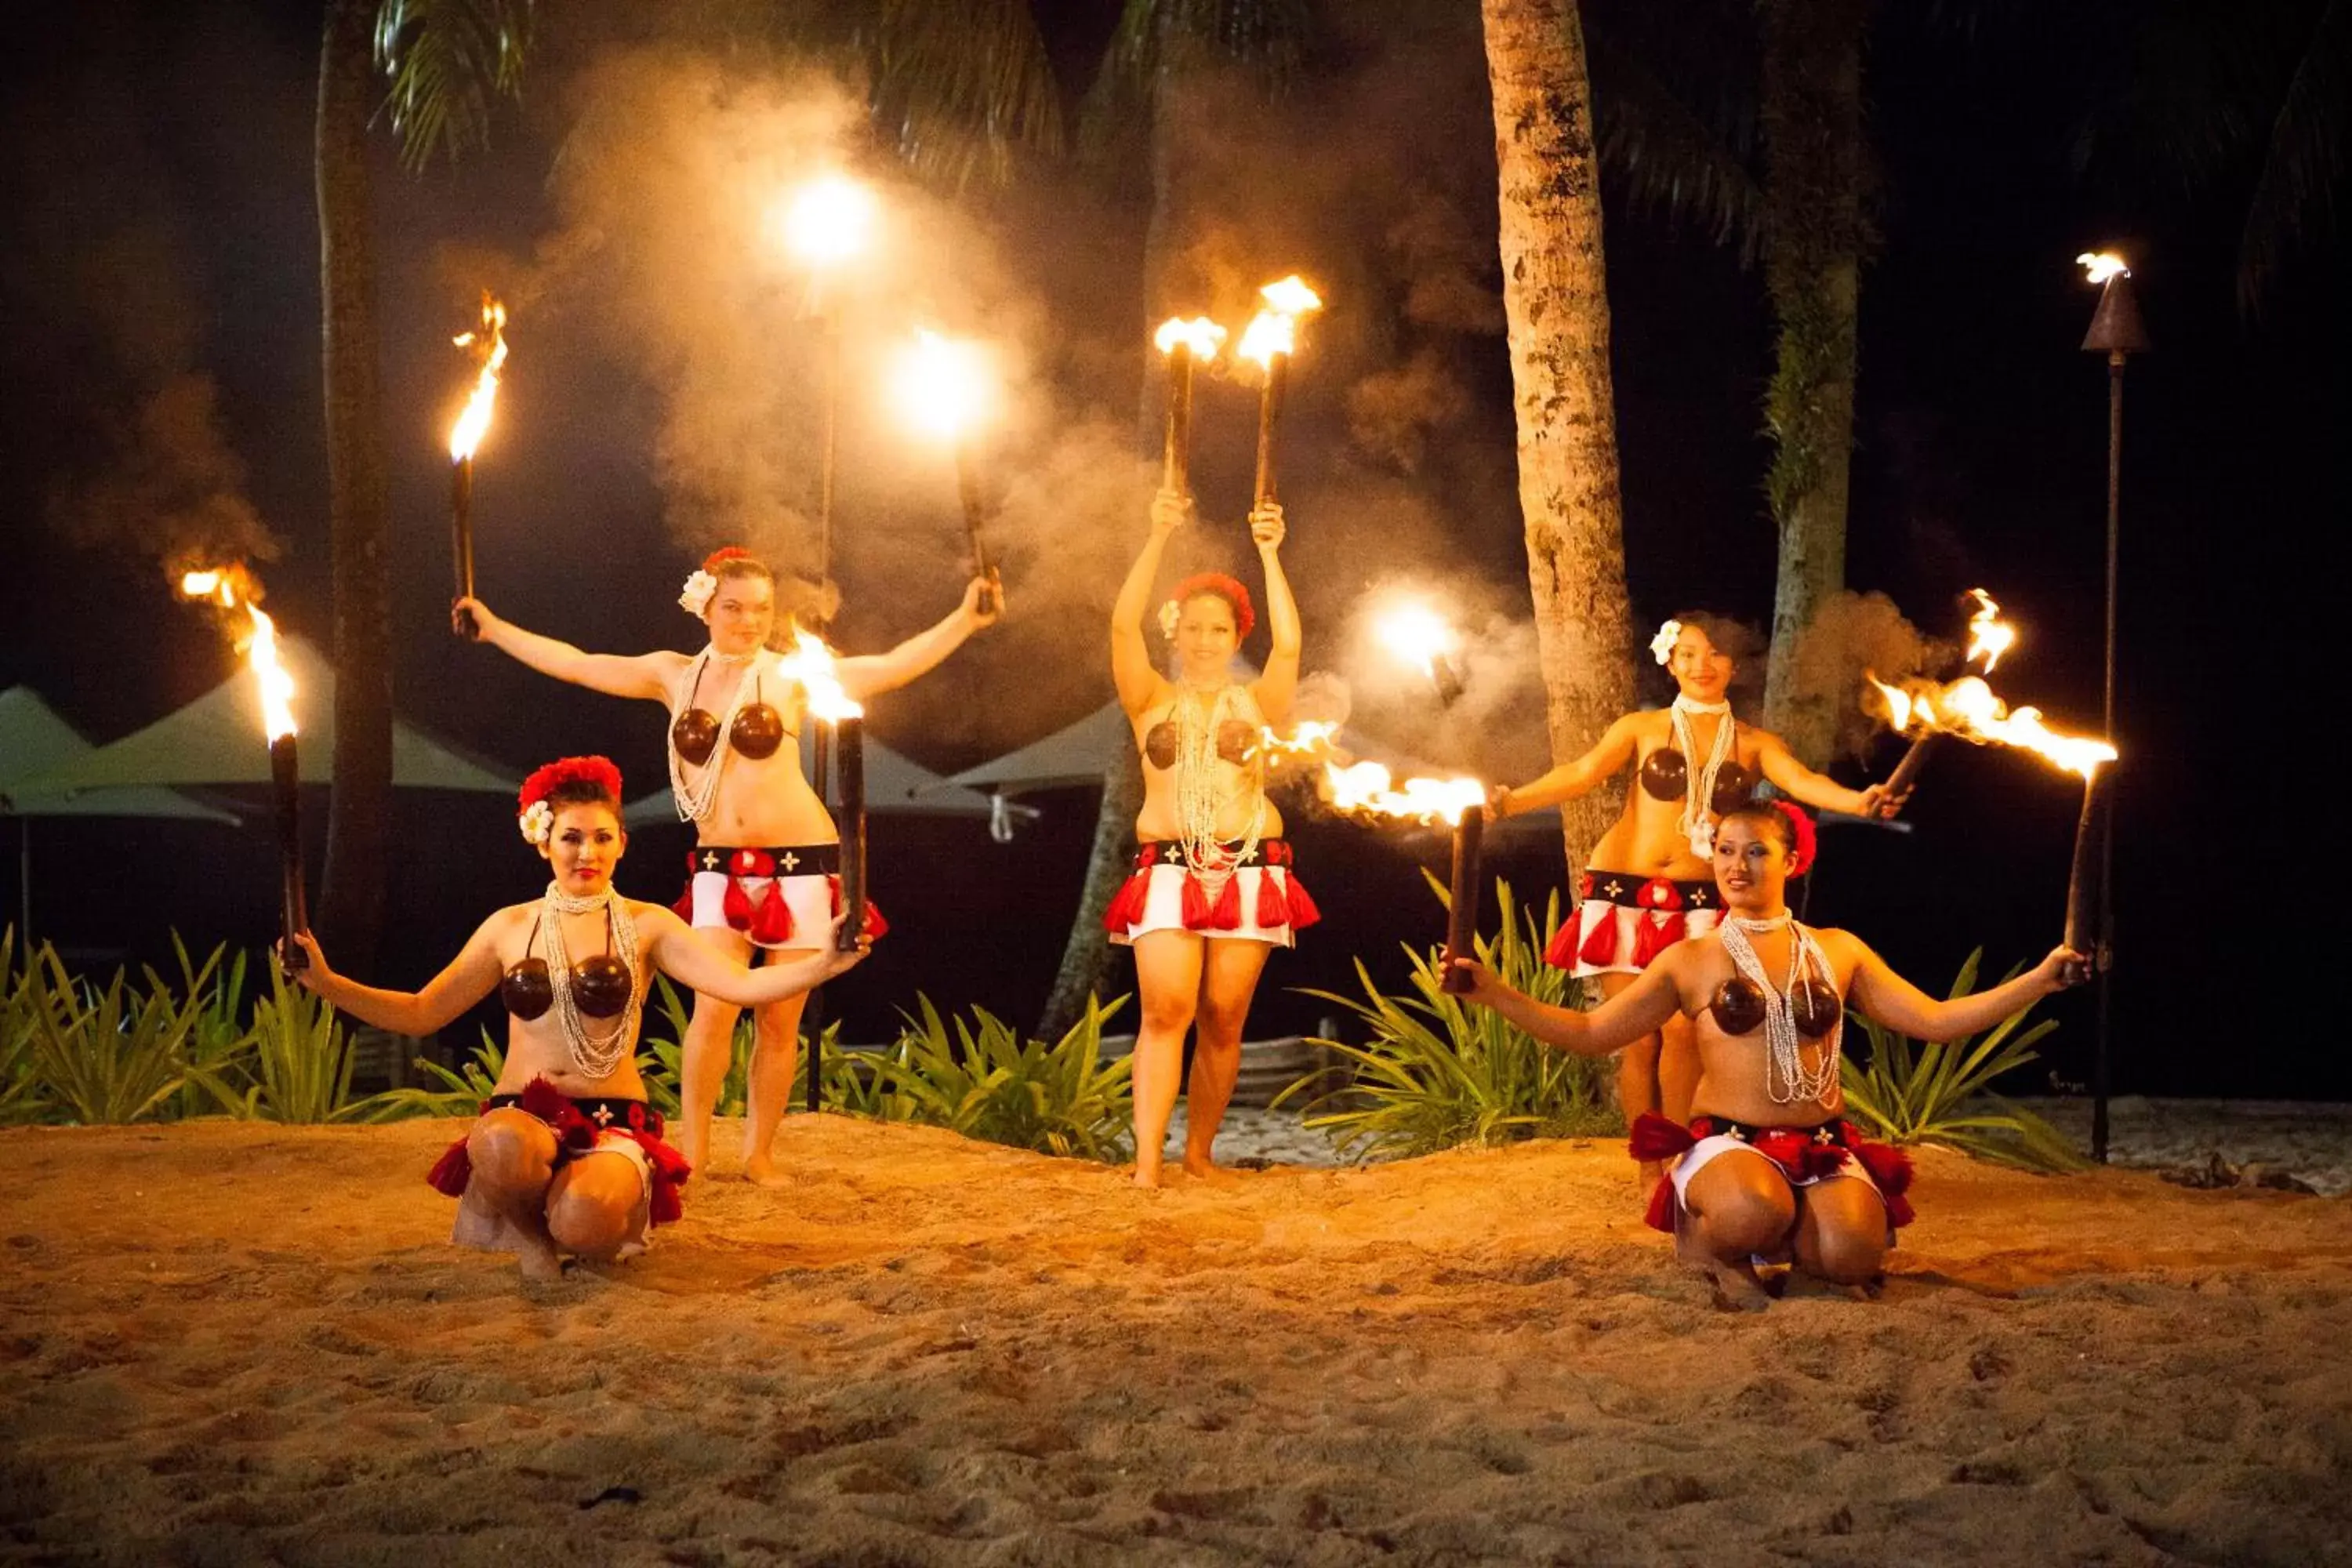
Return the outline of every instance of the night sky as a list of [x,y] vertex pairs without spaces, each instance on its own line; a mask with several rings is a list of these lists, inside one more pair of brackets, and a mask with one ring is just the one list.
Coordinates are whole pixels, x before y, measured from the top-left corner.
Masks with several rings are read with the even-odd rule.
[[[2238,305],[2233,268],[2253,160],[2191,184],[2130,140],[2134,6],[1995,7],[1967,35],[1887,5],[1867,62],[1881,246],[1865,277],[1848,580],[1948,636],[1962,589],[1989,586],[2027,634],[1996,685],[2075,731],[2098,725],[2106,377],[2077,346],[2095,300],[2072,258],[2109,245],[2130,256],[2157,352],[2131,366],[2126,392],[2116,1037],[2119,1090],[2352,1099],[2336,1020],[2289,1009],[2339,963],[2327,844],[2338,806],[2336,535],[2352,515],[2339,459],[2347,411],[2343,237],[2309,234],[2252,316]],[[310,132],[318,16],[305,5],[92,3],[52,9],[5,66],[5,333],[13,408],[0,456],[9,570],[0,574],[0,688],[28,681],[93,740],[119,738],[226,679],[232,658],[214,623],[172,599],[139,519],[160,437],[132,440],[142,404],[176,379],[210,378],[215,441],[170,445],[283,542],[264,570],[281,626],[324,644],[329,626]],[[1400,303],[1433,276],[1493,294],[1494,172],[1475,5],[1351,9],[1276,110],[1233,113],[1196,152],[1223,196],[1215,249],[1252,283],[1299,267],[1328,286],[1333,310],[1300,358],[1285,488],[1310,668],[1349,674],[1363,721],[1408,751],[1507,774],[1542,765],[1522,692],[1479,708],[1478,734],[1371,670],[1341,630],[1366,589],[1410,574],[1525,619],[1506,361],[1499,335],[1415,317]],[[1072,164],[945,216],[930,306],[1018,346],[1025,402],[999,458],[1013,617],[918,688],[874,705],[874,731],[942,773],[1028,742],[1108,698],[1101,614],[1143,526],[1134,476],[1089,462],[1073,432],[1133,429],[1145,321],[1182,302],[1141,300],[1139,183]],[[522,106],[502,106],[490,153],[412,176],[382,136],[376,189],[402,713],[516,775],[562,752],[607,751],[640,794],[663,777],[656,712],[557,685],[449,637],[441,437],[465,369],[446,345],[480,287],[541,279],[594,171],[550,175],[614,59],[652,46],[624,6],[552,7]],[[676,377],[592,268],[516,311],[514,358],[478,479],[484,597],[523,625],[616,652],[699,644],[670,601],[709,537],[674,482]],[[1629,579],[1639,633],[1690,605],[1767,621],[1773,560],[1758,407],[1770,342],[1759,274],[1698,233],[1629,208],[1613,184],[1606,215]],[[1915,831],[1829,833],[1811,918],[1855,930],[1932,992],[1979,943],[1995,972],[2056,940],[2077,795],[2068,780],[2016,756],[1948,745],[1914,802]],[[1057,960],[1094,821],[1091,796],[1065,791],[1008,847],[973,823],[877,824],[877,893],[900,931],[837,995],[855,1036],[876,1037],[916,990],[1031,1019]],[[84,962],[166,956],[166,932],[258,942],[275,917],[262,829],[41,821],[33,826],[37,928]],[[845,432],[837,642],[874,650],[945,614],[958,592],[953,480],[877,419]],[[1444,845],[1321,823],[1298,833],[1327,923],[1268,972],[1253,1032],[1306,1027],[1328,1008],[1289,987],[1349,988],[1354,956],[1393,977],[1397,941],[1434,942],[1441,921],[1418,877]],[[383,983],[417,984],[488,910],[541,886],[500,800],[421,795],[402,800]],[[1250,399],[1240,388],[1206,389],[1198,479],[1209,515],[1231,524],[1245,502]],[[1074,95],[1102,42],[1108,4],[1045,7]],[[1355,389],[1422,385],[1410,450],[1370,437]],[[718,328],[772,352],[785,401],[804,365],[784,307]],[[667,903],[683,834],[638,834],[621,886]],[[2087,1079],[2091,1005],[2070,995],[2046,1048],[2060,1079]],[[1520,840],[1498,866],[1537,899],[1560,882],[1556,844]],[[1202,561],[1243,559],[1235,528],[1193,545]],[[1846,780],[1884,776],[1899,747],[1885,741]],[[0,889],[18,900],[14,823]],[[795,465],[809,437],[784,431],[777,461]]]

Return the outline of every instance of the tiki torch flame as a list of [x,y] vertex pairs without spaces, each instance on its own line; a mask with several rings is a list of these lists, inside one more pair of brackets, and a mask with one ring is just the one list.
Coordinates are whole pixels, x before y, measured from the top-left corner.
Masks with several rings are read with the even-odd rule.
[[2000,607],[1985,590],[1977,588],[1969,591],[1979,605],[1969,622],[1970,637],[1966,657],[1969,662],[1982,658],[1982,671],[1990,675],[1999,659],[2014,643],[2017,634],[2014,628],[1999,619]]
[[839,682],[834,658],[822,640],[804,629],[795,632],[796,645],[793,652],[783,656],[778,664],[780,672],[800,683],[806,694],[808,711],[817,718],[831,722],[863,717],[864,708],[849,697]]
[[2060,769],[2090,780],[2098,767],[2117,758],[2117,751],[2104,740],[2062,734],[2046,727],[2037,709],[2027,707],[2011,710],[1982,679],[1971,675],[1943,684],[1917,678],[1907,679],[1901,687],[1891,686],[1866,671],[1865,707],[1900,734],[1948,733],[1974,743],[2004,745],[2030,751]]
[[802,187],[791,199],[780,220],[787,246],[803,263],[814,268],[830,268],[849,260],[864,251],[876,213],[875,198],[866,187],[843,175],[822,176]]
[[2124,258],[2113,251],[2078,254],[2077,264],[2084,268],[2087,282],[2095,285],[2103,285],[2112,278],[2118,276],[2130,277],[2130,270]]
[[1180,345],[1186,348],[1197,362],[1213,361],[1229,334],[1224,328],[1204,316],[1191,319],[1172,318],[1162,323],[1155,334],[1154,342],[1162,353],[1173,353]]
[[1328,761],[1334,752],[1339,725],[1325,721],[1301,721],[1286,731],[1263,725],[1250,749],[1250,755],[1277,768],[1302,761]]
[[920,330],[916,342],[904,352],[898,363],[896,388],[901,409],[919,429],[939,438],[951,440],[966,436],[985,409],[989,383],[981,351],[972,343],[952,340],[927,330]]
[[452,429],[449,451],[454,461],[471,460],[487,431],[497,395],[499,375],[509,350],[501,333],[508,316],[504,306],[486,291],[482,300],[480,329],[457,335],[453,340],[455,346],[471,351],[481,363],[477,382],[467,403]]
[[1275,310],[1295,317],[1320,309],[1322,302],[1318,295],[1297,275],[1294,274],[1261,289],[1261,295]]
[[1252,319],[1236,351],[1240,356],[1256,360],[1261,366],[1270,368],[1275,355],[1294,353],[1297,318],[1322,306],[1318,296],[1295,274],[1260,289],[1268,308]]
[[1332,806],[1362,818],[1385,818],[1425,824],[1457,824],[1465,811],[1484,805],[1487,792],[1486,784],[1474,778],[1438,779],[1416,776],[1396,784],[1389,768],[1376,762],[1363,762],[1346,767],[1326,763],[1325,783]]
[[1460,641],[1456,633],[1435,611],[1423,603],[1412,602],[1400,605],[1381,617],[1375,625],[1375,632],[1383,647],[1400,659],[1418,666],[1424,674],[1436,678],[1438,659],[1454,652]]
[[245,609],[248,625],[236,639],[257,679],[266,735],[272,740],[297,733],[290,703],[296,689],[292,678],[278,658],[274,622],[255,602],[260,596],[258,581],[243,566],[234,564],[223,567],[188,571],[180,578],[180,593],[188,599],[209,601],[226,609]]

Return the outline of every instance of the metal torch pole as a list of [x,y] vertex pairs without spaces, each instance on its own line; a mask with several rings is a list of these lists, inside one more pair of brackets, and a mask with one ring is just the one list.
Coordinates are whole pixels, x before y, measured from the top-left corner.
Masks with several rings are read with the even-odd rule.
[[[2110,778],[2104,822],[2099,826],[2100,847],[2097,951],[2093,956],[2096,973],[2092,1156],[2096,1163],[2107,1163],[2110,1128],[2111,1060],[2111,981],[2113,927],[2113,867],[2114,826],[2116,817],[2116,780]],[[2109,385],[2103,722],[2105,734],[2113,744],[2116,735],[2116,696],[2120,463],[2126,353],[2113,349],[2108,355]]]
[[[823,319],[824,401],[820,461],[817,627],[820,637],[828,630],[824,616],[824,596],[829,586],[837,454],[839,390],[841,378],[842,336],[837,317],[828,310]],[[822,1110],[821,1056],[826,1010],[823,987],[814,987],[808,993],[800,1025],[811,1040],[805,1057],[804,1110],[813,1114]],[[818,723],[812,727],[812,784],[822,803],[831,804],[833,724]]]

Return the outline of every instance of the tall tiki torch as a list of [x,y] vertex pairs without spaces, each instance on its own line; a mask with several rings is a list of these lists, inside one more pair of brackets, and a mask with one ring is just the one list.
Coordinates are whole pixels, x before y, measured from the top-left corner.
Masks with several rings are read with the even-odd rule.
[[1236,352],[1241,356],[1257,360],[1264,370],[1255,478],[1255,503],[1261,507],[1276,500],[1276,449],[1286,395],[1289,361],[1295,352],[1297,318],[1322,306],[1320,299],[1300,278],[1294,274],[1260,289],[1267,307],[1252,320]]
[[[2081,349],[2105,355],[2108,368],[2109,406],[2106,479],[2105,611],[2104,647],[2104,725],[2110,739],[2116,735],[2116,659],[2120,475],[2124,373],[2129,354],[2147,352],[2151,344],[2138,309],[2128,267],[2113,252],[2079,256],[2089,281],[2103,286],[2100,300]],[[2113,939],[2113,879],[2114,784],[2106,785],[2106,811],[2099,833],[2099,916],[2094,961],[2097,980],[2093,1090],[2092,1156],[2101,1163],[2107,1160],[2111,1083],[2109,948]],[[2086,793],[2085,814],[2092,808]]]
[[[471,512],[474,456],[488,428],[495,403],[499,374],[509,350],[501,332],[507,318],[504,307],[486,291],[482,299],[480,329],[457,335],[452,342],[476,358],[479,366],[474,390],[452,430],[450,445],[452,462],[451,516],[456,595],[469,598],[476,593]],[[478,634],[470,613],[462,613],[455,626],[467,637]]]
[[304,866],[299,831],[297,730],[290,705],[295,690],[292,678],[278,658],[274,621],[254,603],[261,592],[257,581],[241,565],[190,571],[180,578],[179,590],[184,597],[211,602],[230,612],[242,608],[248,617],[241,640],[253,674],[269,758],[273,809],[280,869],[281,915],[280,966],[289,974],[307,966],[308,957],[292,939],[308,929]]
[[986,506],[978,466],[977,432],[988,402],[990,377],[979,346],[923,330],[899,362],[896,386],[902,407],[919,429],[952,445],[973,573],[989,584],[991,595],[1000,592],[985,538]]
[[1213,361],[1227,335],[1225,329],[1203,316],[1192,319],[1172,318],[1159,327],[1153,342],[1168,359],[1167,422],[1163,455],[1162,489],[1189,496],[1189,454],[1193,402],[1193,374],[1196,363]]
[[1470,982],[1453,966],[1454,958],[1475,958],[1475,938],[1478,928],[1481,899],[1483,835],[1486,814],[1484,805],[1471,805],[1462,811],[1454,826],[1447,936],[1441,985],[1448,994],[1467,991]]

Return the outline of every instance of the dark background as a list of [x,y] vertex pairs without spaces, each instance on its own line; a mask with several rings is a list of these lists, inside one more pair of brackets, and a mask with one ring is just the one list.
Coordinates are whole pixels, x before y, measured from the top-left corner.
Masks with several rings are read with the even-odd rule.
[[[2119,1091],[2352,1098],[2334,1022],[2295,1005],[2326,991],[2336,913],[2338,531],[2352,516],[2343,479],[2344,249],[2315,237],[2254,320],[2238,308],[2232,274],[2246,180],[2188,186],[2127,163],[2080,171],[2070,157],[2120,35],[2021,23],[1969,38],[1892,21],[1875,35],[1869,68],[1882,246],[1865,278],[1849,575],[1942,634],[1956,594],[1985,582],[2029,632],[2000,688],[2078,731],[2097,727],[2105,424],[2104,365],[2076,348],[2095,301],[2071,258],[2108,244],[2129,254],[2158,352],[2131,366],[2126,410],[2116,1011]],[[307,5],[108,4],[56,8],[5,66],[9,230],[0,249],[12,412],[0,443],[0,687],[28,681],[94,741],[121,736],[219,683],[232,667],[214,624],[174,602],[136,552],[70,544],[50,524],[59,489],[104,467],[134,377],[81,261],[120,221],[161,237],[143,279],[194,366],[214,375],[253,506],[287,543],[267,573],[280,625],[323,645],[329,618],[310,136],[317,15]],[[415,177],[383,141],[377,199],[395,513],[400,711],[515,773],[564,751],[608,751],[640,794],[663,777],[657,717],[548,681],[446,635],[440,418],[453,373],[445,337],[468,247],[525,252],[551,225],[542,184],[562,129],[560,84],[596,47],[551,23],[524,109],[506,111],[490,155]],[[1773,560],[1757,410],[1769,347],[1759,276],[1700,237],[1626,209],[1612,188],[1608,239],[1630,584],[1641,629],[1690,604],[1768,619]],[[667,532],[645,445],[656,398],[641,376],[542,337],[523,339],[481,469],[482,574],[514,619],[604,648],[686,646],[671,594],[693,558]],[[1979,943],[1992,970],[2038,957],[2057,936],[2077,795],[2067,780],[2017,756],[1948,746],[1915,801],[1910,835],[1848,827],[1827,834],[1811,916],[1857,930],[1931,991]],[[1058,958],[1094,819],[1088,792],[1055,792],[1010,846],[971,823],[877,822],[875,887],[898,930],[833,999],[856,1037],[879,1037],[915,991],[1030,1020]],[[1475,7],[1388,7],[1350,23],[1265,134],[1269,179],[1326,138],[1433,184],[1491,237],[1494,177]],[[33,824],[37,931],[89,961],[166,954],[167,932],[258,943],[273,922],[273,869],[257,808],[247,828],[47,819]],[[1352,988],[1353,958],[1394,979],[1398,941],[1433,942],[1441,924],[1416,867],[1442,865],[1443,840],[1310,823],[1296,832],[1327,922],[1268,972],[1253,1032],[1306,1028],[1328,1009],[1292,987]],[[401,795],[382,982],[417,984],[488,909],[538,889],[504,805],[487,796]],[[876,704],[873,731],[942,773],[1028,742],[1108,696],[1064,681],[1058,711],[989,714],[1037,662],[1100,663],[1099,617],[1061,610],[973,645],[919,689]],[[1098,278],[1135,277],[1142,210],[1057,173],[988,209],[990,236],[1054,305],[1115,334],[1147,312]],[[1525,599],[1509,457],[1508,365],[1496,337],[1468,356],[1473,403],[1441,509],[1453,563]],[[1361,536],[1320,524],[1347,493],[1342,411],[1302,358],[1286,495],[1310,647],[1369,578]],[[952,578],[918,582],[889,547],[861,542],[855,476],[844,499],[841,646],[877,648],[945,611]],[[1204,405],[1234,451],[1203,453],[1203,493],[1245,489],[1242,395],[1223,390]],[[634,896],[669,900],[682,831],[638,834],[620,881]],[[2046,1051],[2060,1079],[2087,1079],[2090,1005],[2070,995]],[[1496,866],[1538,900],[1559,883],[1556,841],[1516,839]],[[1289,216],[1309,258],[1343,256],[1359,231],[1313,203]],[[1111,6],[1051,9],[1066,59],[1091,58]],[[1385,710],[1391,739],[1426,751],[1402,700]],[[1845,779],[1883,776],[1895,748],[1886,742]],[[850,436],[852,468],[895,459]],[[15,843],[0,883],[15,917]]]

